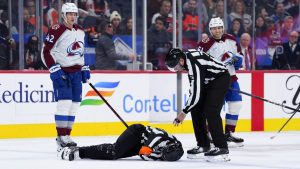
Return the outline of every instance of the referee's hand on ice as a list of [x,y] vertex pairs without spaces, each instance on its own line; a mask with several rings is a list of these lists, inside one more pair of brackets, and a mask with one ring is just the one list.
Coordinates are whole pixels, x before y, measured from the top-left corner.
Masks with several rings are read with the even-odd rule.
[[177,126],[183,122],[186,116],[187,115],[183,112],[182,112],[178,114],[176,118],[175,118],[173,122],[174,126]]

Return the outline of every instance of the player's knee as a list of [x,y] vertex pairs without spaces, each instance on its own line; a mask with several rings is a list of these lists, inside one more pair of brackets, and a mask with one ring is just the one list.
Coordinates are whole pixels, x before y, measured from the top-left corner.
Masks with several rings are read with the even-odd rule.
[[69,111],[70,113],[74,115],[76,113],[80,106],[80,102],[72,102],[71,107]]
[[62,115],[64,115],[68,113],[72,105],[72,101],[70,100],[59,100],[57,103],[57,113],[60,113],[58,114],[62,113]]
[[234,114],[238,114],[239,113],[241,108],[242,108],[242,102],[240,101],[236,101],[234,102],[228,102],[228,109],[229,113]]

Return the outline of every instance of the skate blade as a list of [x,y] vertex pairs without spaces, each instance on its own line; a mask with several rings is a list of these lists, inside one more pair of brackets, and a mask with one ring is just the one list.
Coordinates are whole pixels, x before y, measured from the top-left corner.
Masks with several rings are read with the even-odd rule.
[[229,148],[235,148],[242,147],[245,145],[242,143],[237,143],[231,142],[227,142]]
[[226,162],[230,161],[230,159],[228,155],[229,154],[223,154],[225,155],[211,156],[205,156],[205,161],[210,162]]
[[201,154],[187,154],[187,158],[190,159],[204,159],[204,153],[199,153]]

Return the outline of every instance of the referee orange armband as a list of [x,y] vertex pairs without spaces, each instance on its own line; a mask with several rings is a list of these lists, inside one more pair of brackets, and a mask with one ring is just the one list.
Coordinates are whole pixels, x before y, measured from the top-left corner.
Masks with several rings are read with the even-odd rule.
[[139,155],[144,155],[148,156],[149,155],[153,152],[152,148],[151,148],[147,146],[142,146],[140,150],[139,151]]

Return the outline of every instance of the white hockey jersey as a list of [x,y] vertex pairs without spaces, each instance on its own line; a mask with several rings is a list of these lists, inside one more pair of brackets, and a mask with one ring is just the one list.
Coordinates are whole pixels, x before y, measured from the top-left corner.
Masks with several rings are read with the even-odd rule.
[[[231,52],[235,54],[237,53],[242,54],[241,51],[241,49],[239,45],[236,41],[235,37],[229,34],[223,34],[222,38],[219,40],[212,38],[208,38],[201,41],[198,45],[198,50],[201,51],[205,52],[209,54],[215,58],[220,61],[223,61],[229,57],[230,56],[226,53],[229,52]],[[236,73],[235,69],[233,65],[229,65],[231,66],[227,66],[227,68],[233,80],[237,80]]]
[[49,69],[52,65],[57,64],[61,65],[62,69],[67,72],[72,72],[79,71],[84,64],[84,40],[85,34],[82,28],[75,23],[72,29],[67,28],[64,24],[58,24],[51,27],[48,32],[45,39],[42,51],[42,61]]

